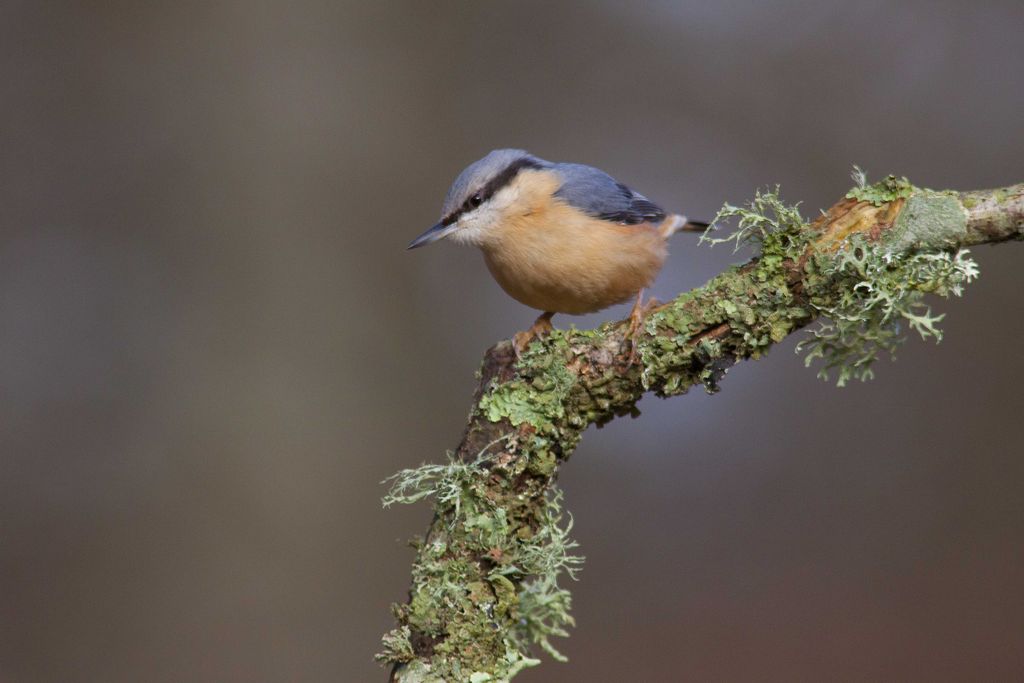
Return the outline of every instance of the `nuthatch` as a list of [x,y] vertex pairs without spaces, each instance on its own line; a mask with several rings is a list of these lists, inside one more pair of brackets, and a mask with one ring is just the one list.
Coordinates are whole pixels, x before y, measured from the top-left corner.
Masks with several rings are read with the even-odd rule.
[[707,223],[688,222],[685,216],[667,213],[653,202],[596,168],[580,164],[548,162],[519,149],[494,150],[462,171],[451,186],[443,203],[442,220],[411,242],[409,250],[446,238],[481,248],[487,267],[502,288],[517,301],[544,312],[528,331],[518,333],[514,340],[516,352],[521,352],[534,337],[551,329],[550,318],[556,313],[585,314],[637,297],[631,316],[631,338],[639,331],[643,316],[642,291],[652,283],[667,257],[667,239],[677,231],[707,229]]

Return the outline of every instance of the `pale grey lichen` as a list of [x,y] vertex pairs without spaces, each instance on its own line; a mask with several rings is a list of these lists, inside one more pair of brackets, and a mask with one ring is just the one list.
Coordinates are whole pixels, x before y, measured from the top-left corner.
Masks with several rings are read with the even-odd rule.
[[804,220],[799,211],[799,203],[790,205],[780,199],[780,188],[777,184],[773,190],[756,190],[754,198],[744,206],[736,206],[727,203],[719,210],[711,223],[717,230],[719,225],[732,220],[736,221],[736,228],[724,238],[713,237],[711,232],[703,233],[698,243],[707,243],[712,246],[724,243],[733,242],[735,254],[745,243],[763,248],[765,240],[771,235],[787,234],[793,237],[798,237]]
[[385,634],[382,638],[383,650],[377,657],[384,661],[395,663],[406,663],[415,659],[415,652],[411,642],[411,631],[407,625],[403,625]]
[[909,199],[894,224],[886,242],[893,251],[949,249],[959,242],[966,230],[967,212],[958,197],[949,193],[918,189]]
[[901,254],[886,246],[861,239],[853,239],[836,254],[818,257],[818,263],[823,275],[833,282],[827,295],[813,297],[811,303],[829,320],[821,321],[810,337],[797,345],[797,352],[807,351],[805,362],[809,367],[817,358],[825,361],[818,376],[827,380],[831,369],[838,372],[837,384],[844,387],[852,378],[864,381],[873,377],[872,365],[883,351],[892,356],[902,340],[903,325],[926,339],[942,340],[942,333],[938,325],[945,315],[935,315],[923,299],[926,293],[961,296],[964,286],[978,276],[978,267],[965,248],[954,252],[924,252]]
[[[411,603],[394,607],[401,625],[386,635],[380,661],[403,664],[411,659],[410,628],[442,639],[438,649],[464,646],[484,637],[503,639],[506,655],[499,664],[500,671],[455,672],[439,668],[456,665],[458,658],[435,658],[429,667],[430,675],[445,680],[506,680],[523,668],[540,663],[529,652],[535,644],[559,661],[566,659],[551,643],[551,637],[568,635],[567,628],[573,625],[570,592],[559,584],[563,576],[575,579],[584,559],[572,552],[578,544],[570,538],[571,518],[563,524],[560,490],[552,485],[540,501],[534,501],[534,525],[514,524],[504,502],[494,498],[491,477],[500,465],[486,447],[474,462],[460,462],[450,456],[447,465],[428,464],[402,471],[384,481],[391,485],[382,502],[386,506],[434,498],[436,513],[445,520],[446,535],[431,537],[419,544],[419,560],[414,567]],[[432,631],[453,624],[454,620],[439,617],[444,612],[461,614],[459,633]]]
[[576,623],[569,613],[571,606],[571,593],[558,584],[563,574],[575,581],[585,558],[571,553],[578,545],[569,535],[572,528],[572,517],[562,526],[562,492],[554,487],[543,509],[541,524],[533,536],[520,545],[517,557],[506,566],[492,570],[490,576],[523,575],[531,577],[523,582],[518,596],[520,619],[519,625],[513,634],[513,639],[523,652],[532,643],[537,644],[557,661],[568,661],[549,641],[552,636],[568,637],[567,627]]

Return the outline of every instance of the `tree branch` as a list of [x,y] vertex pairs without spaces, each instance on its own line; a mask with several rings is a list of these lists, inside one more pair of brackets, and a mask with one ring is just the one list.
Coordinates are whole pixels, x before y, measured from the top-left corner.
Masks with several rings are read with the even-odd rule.
[[891,351],[899,339],[895,326],[901,322],[925,336],[939,336],[938,319],[921,300],[924,293],[957,294],[978,272],[962,248],[1024,238],[1024,184],[993,190],[956,193],[924,190],[892,176],[872,186],[862,183],[810,224],[770,192],[758,194],[747,208],[725,206],[719,216],[740,221],[732,239],[760,244],[760,256],[651,311],[634,357],[623,321],[588,331],[558,331],[532,346],[517,363],[510,342],[501,342],[486,352],[466,431],[449,463],[407,470],[396,475],[384,505],[434,496],[434,517],[425,538],[417,540],[409,602],[393,607],[399,626],[385,636],[381,660],[392,664],[391,681],[506,681],[522,669],[540,662],[528,653],[535,644],[561,659],[548,638],[567,635],[570,596],[557,579],[579,568],[561,514],[555,481],[560,465],[568,459],[589,424],[601,425],[623,414],[637,414],[636,403],[647,391],[663,397],[684,393],[697,383],[714,392],[728,368],[741,359],[762,357],[772,345],[824,315],[828,320],[811,336],[809,359],[824,358],[825,370],[838,369],[840,381],[867,377],[878,351]]

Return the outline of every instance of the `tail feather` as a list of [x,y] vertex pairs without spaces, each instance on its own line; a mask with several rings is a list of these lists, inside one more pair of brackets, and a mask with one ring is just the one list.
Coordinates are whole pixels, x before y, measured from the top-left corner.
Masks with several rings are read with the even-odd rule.
[[702,233],[709,229],[710,225],[705,222],[688,220],[686,216],[675,214],[667,217],[660,226],[659,230],[665,238],[667,238],[678,232],[698,232]]
[[702,233],[708,230],[710,223],[699,221],[686,221],[688,222],[678,229],[679,232],[698,232]]

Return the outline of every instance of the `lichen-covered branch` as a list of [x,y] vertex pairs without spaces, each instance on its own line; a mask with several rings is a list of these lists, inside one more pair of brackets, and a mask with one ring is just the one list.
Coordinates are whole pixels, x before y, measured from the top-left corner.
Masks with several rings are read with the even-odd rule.
[[878,352],[892,352],[906,329],[937,338],[939,319],[922,299],[926,294],[957,295],[978,272],[965,247],[1024,238],[1024,184],[995,190],[957,193],[926,190],[892,177],[868,186],[860,174],[858,186],[815,221],[807,222],[773,192],[760,193],[745,207],[725,206],[716,222],[734,222],[732,239],[760,246],[758,257],[651,311],[634,354],[622,321],[587,331],[558,331],[531,346],[518,361],[509,342],[501,342],[486,353],[465,434],[447,464],[424,466],[396,474],[384,504],[433,498],[435,516],[425,537],[416,540],[409,601],[393,608],[399,625],[385,636],[381,660],[391,666],[391,681],[410,683],[445,681],[506,681],[524,668],[538,664],[535,646],[562,660],[550,639],[571,627],[570,594],[559,581],[577,572],[581,561],[568,534],[572,519],[563,513],[555,478],[590,424],[603,424],[622,414],[637,414],[636,403],[647,391],[663,397],[684,393],[696,384],[715,392],[729,367],[743,359],[760,357],[784,337],[822,318],[805,342],[808,361],[822,359],[822,372],[836,371],[839,382],[868,378]]

